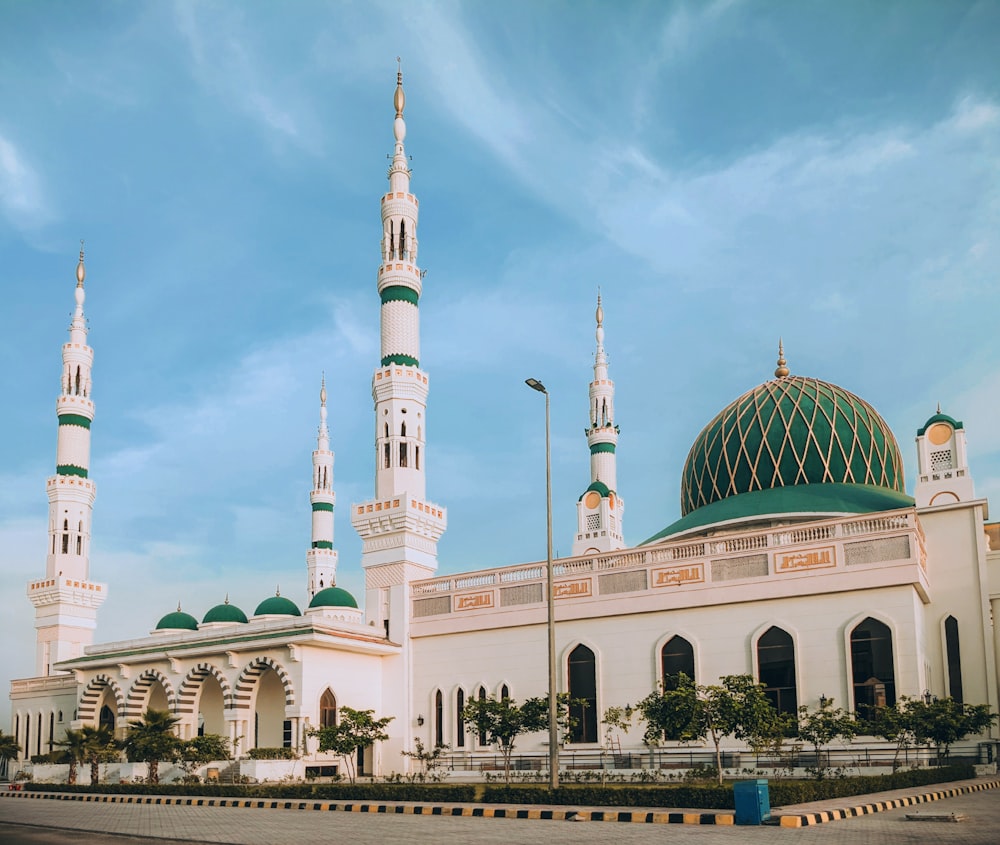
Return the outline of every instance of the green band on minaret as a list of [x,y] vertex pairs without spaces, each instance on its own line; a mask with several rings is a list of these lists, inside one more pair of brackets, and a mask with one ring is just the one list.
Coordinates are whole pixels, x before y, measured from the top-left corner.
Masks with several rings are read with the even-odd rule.
[[59,465],[55,468],[58,475],[71,476],[76,476],[84,478],[88,478],[88,470],[85,468],[79,467],[72,465]]
[[614,443],[602,442],[593,444],[590,447],[590,454],[595,454],[604,452],[613,454],[616,450],[616,446]]
[[322,549],[333,550],[333,543],[330,541],[313,541],[311,545],[313,549]]
[[380,294],[382,303],[384,304],[390,301],[401,301],[408,302],[416,306],[418,305],[419,294],[411,288],[399,285],[391,285],[383,289]]
[[391,364],[395,364],[418,367],[419,363],[418,359],[407,355],[390,355],[382,358],[381,361],[382,366],[387,366]]
[[91,427],[91,420],[84,416],[75,414],[62,414],[58,416],[58,425],[73,425],[82,427],[88,429]]
[[324,511],[333,512],[334,508],[333,504],[324,502],[313,502],[312,505],[312,509],[314,512],[319,511]]

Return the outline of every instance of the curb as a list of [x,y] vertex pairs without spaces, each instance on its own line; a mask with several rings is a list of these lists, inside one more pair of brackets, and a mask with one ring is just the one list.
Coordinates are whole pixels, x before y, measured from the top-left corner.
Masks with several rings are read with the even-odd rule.
[[903,797],[845,808],[839,808],[811,813],[782,815],[778,816],[781,827],[798,828],[817,825],[832,821],[855,817],[948,798],[979,791],[1000,787],[1000,778],[984,782],[968,784],[964,786]]
[[615,822],[637,824],[677,824],[733,826],[735,817],[733,812],[716,813],[556,809],[438,805],[318,801],[181,797],[29,792],[0,793],[0,798],[38,799],[106,803],[211,807],[225,807],[389,814],[570,821]]

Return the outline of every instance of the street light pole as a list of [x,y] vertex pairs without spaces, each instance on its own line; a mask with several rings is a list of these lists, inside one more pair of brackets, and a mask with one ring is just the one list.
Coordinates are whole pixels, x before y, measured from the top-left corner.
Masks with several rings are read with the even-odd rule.
[[555,636],[554,593],[552,526],[551,444],[550,431],[550,395],[542,383],[536,379],[528,378],[525,383],[533,389],[544,394],[545,398],[546,491],[547,542],[547,623],[549,691],[548,713],[549,719],[549,787],[554,790],[559,788],[559,742],[557,718],[557,692]]

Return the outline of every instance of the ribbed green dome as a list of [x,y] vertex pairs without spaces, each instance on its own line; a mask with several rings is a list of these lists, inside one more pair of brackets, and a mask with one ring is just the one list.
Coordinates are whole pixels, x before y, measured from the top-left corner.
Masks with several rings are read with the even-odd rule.
[[342,607],[357,608],[358,606],[354,597],[348,592],[338,587],[328,587],[316,593],[309,605],[310,608],[325,607]]
[[156,630],[197,630],[198,624],[196,618],[189,614],[178,609],[177,611],[169,613],[160,619],[156,626]]
[[208,611],[203,619],[203,623],[247,623],[247,618],[245,614],[242,610],[226,601],[224,604],[217,605]]
[[799,376],[788,376],[763,383],[730,403],[700,433],[689,452],[682,475],[681,506],[683,516],[705,505],[751,491],[810,484],[858,484],[904,493],[903,464],[898,445],[884,420],[868,403],[840,387],[816,379]]
[[268,598],[261,602],[256,609],[254,614],[255,616],[274,615],[301,616],[301,612],[294,602],[280,595],[276,595]]

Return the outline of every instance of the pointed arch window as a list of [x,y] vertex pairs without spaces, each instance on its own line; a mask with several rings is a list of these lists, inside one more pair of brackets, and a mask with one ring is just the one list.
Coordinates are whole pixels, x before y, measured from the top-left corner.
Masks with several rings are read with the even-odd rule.
[[570,653],[568,662],[569,695],[572,702],[570,706],[570,718],[574,724],[571,730],[570,741],[577,743],[594,743],[598,741],[597,730],[596,659],[592,650],[581,644]]
[[960,644],[958,623],[954,616],[949,615],[945,620],[944,624],[946,645],[947,669],[949,696],[956,702],[960,703],[964,701],[963,692]]
[[387,442],[384,445],[384,468],[390,468],[391,460],[391,444]]
[[78,527],[78,533],[76,539],[76,554],[81,556],[82,552],[82,538],[83,528],[82,521],[80,521]]
[[337,723],[337,705],[335,696],[328,687],[323,693],[320,700],[320,727],[334,727]]
[[438,690],[435,695],[434,708],[435,712],[434,719],[434,746],[444,746],[444,717],[443,694],[441,690]]
[[508,684],[503,684],[500,689],[500,699],[503,700],[511,698],[510,697]]
[[696,681],[695,674],[694,653],[692,644],[682,636],[675,635],[662,647],[660,656],[661,662],[662,683],[665,690],[672,690],[677,688],[678,676],[683,673],[692,681]]
[[[478,744],[484,748],[487,744],[487,734],[484,730],[478,733]],[[487,698],[487,694],[486,689],[482,686],[480,686],[477,693],[477,696],[480,701],[485,701]]]
[[465,694],[463,689],[458,689],[456,696],[456,748],[463,748],[465,745],[465,724],[463,716],[463,712],[465,707]]
[[400,435],[403,437],[407,436],[406,435],[406,424],[405,421],[401,422],[400,431]]
[[777,627],[772,626],[757,641],[757,652],[759,681],[764,687],[765,694],[779,713],[796,715],[798,710],[794,646],[792,638],[787,632]]
[[113,731],[115,727],[116,719],[114,711],[109,706],[105,705],[101,707],[99,714],[99,727],[106,727]]
[[81,377],[80,368],[81,367],[77,366],[75,377],[75,392],[78,396],[80,393],[80,389]]
[[860,712],[878,706],[892,706],[896,701],[892,636],[889,626],[869,616],[853,629],[850,636],[851,668],[855,709]]
[[416,445],[414,450],[415,454],[415,469],[420,470],[420,445]]
[[55,726],[55,712],[51,711],[49,717],[48,740],[48,752],[52,753],[54,744]]
[[63,531],[62,538],[62,544],[61,548],[63,554],[67,554],[69,550],[69,541],[68,524],[68,520],[64,519]]

